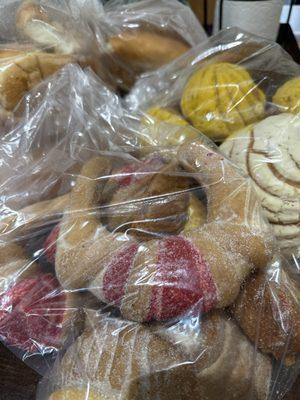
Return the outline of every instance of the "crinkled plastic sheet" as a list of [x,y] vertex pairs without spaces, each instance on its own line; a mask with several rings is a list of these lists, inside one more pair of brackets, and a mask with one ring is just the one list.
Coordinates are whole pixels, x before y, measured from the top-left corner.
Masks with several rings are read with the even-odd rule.
[[[67,30],[68,26],[72,31],[76,27],[77,32],[81,32],[81,35],[85,29],[86,30],[86,18],[90,18],[92,14],[96,15],[103,12],[103,8],[100,2],[93,0],[49,0],[51,1],[43,0],[39,0],[36,4],[40,5],[45,13],[52,19],[50,20],[63,24]],[[16,28],[16,13],[18,9],[25,1],[19,0],[2,0],[0,7],[0,40],[5,43],[24,41],[26,39],[20,35]]]
[[[2,180],[1,231],[1,270],[0,325],[1,341],[41,373],[50,366],[58,351],[63,348],[54,368],[41,383],[38,398],[47,400],[53,391],[60,391],[51,399],[85,397],[88,390],[91,398],[134,399],[176,398],[181,400],[202,397],[210,399],[281,399],[296,379],[299,368],[299,289],[289,275],[289,261],[282,256],[268,224],[262,215],[259,201],[249,180],[221,154],[212,142],[198,132],[194,139],[181,146],[140,146],[138,132],[153,128],[141,116],[122,109],[118,98],[90,71],[82,71],[78,66],[68,66],[36,88],[19,106],[24,120],[0,140],[5,176]],[[178,127],[164,123],[153,122],[169,135],[178,132]]]
[[[300,193],[299,188],[300,175],[299,170],[299,141],[300,125],[299,112],[300,68],[279,45],[241,31],[233,28],[223,31],[194,48],[172,63],[152,73],[144,74],[126,98],[126,103],[130,110],[143,109],[150,119],[168,119],[180,125],[192,125],[219,143],[223,143],[219,148],[229,157],[251,178],[261,200],[264,211],[271,223],[282,248],[291,256],[299,272],[300,221],[299,216]],[[166,140],[153,133],[146,141],[158,144]],[[170,112],[174,115],[169,115],[165,112]]]
[[206,39],[206,33],[189,7],[182,4],[175,0],[163,0],[158,2],[154,0],[145,0],[128,3],[124,1],[110,1],[104,5],[104,12],[99,18],[94,20],[93,27],[102,56],[101,60],[107,71],[107,77],[111,83],[126,91],[130,88],[137,77],[145,71],[154,70],[179,56],[187,50]]
[[267,92],[268,98],[273,95],[277,88],[287,80],[299,75],[299,65],[295,63],[287,53],[278,44],[240,30],[239,28],[228,28],[211,37],[205,42],[199,44],[177,60],[164,67],[159,70],[144,74],[141,78],[135,85],[131,92],[127,97],[126,103],[130,109],[135,109],[139,108],[146,109],[154,105],[169,106],[178,106],[183,89],[189,77],[194,72],[204,66],[220,62],[224,62],[235,63],[245,67],[251,74],[258,86],[263,87]]
[[[75,65],[69,65],[39,85],[24,98],[17,109],[13,128],[0,139],[1,167],[1,306],[1,337],[4,343],[13,345],[14,352],[41,373],[49,366],[63,340],[44,342],[42,337],[29,334],[35,313],[46,312],[49,297],[49,304],[54,303],[44,330],[64,338],[68,330],[60,319],[66,317],[66,326],[71,326],[73,322],[77,322],[80,297],[62,289],[53,274],[53,269],[45,257],[43,247],[52,226],[60,219],[63,208],[66,204],[66,194],[72,187],[84,161],[97,152],[112,150],[121,155],[121,149],[134,148],[134,131],[130,132],[125,123],[129,118],[120,106],[118,97],[113,93],[89,70],[84,71]],[[11,330],[15,332],[19,328],[22,334],[7,342],[6,336],[11,336]],[[43,317],[37,317],[39,326],[43,327]],[[16,296],[16,304],[12,305],[9,300]],[[23,279],[20,285],[13,290],[12,286]]]
[[0,131],[9,130],[14,118],[14,111],[22,97],[38,83],[67,64],[77,63],[83,67],[90,67],[113,89],[128,89],[138,75],[142,72],[155,69],[175,58],[206,37],[202,28],[189,8],[180,4],[175,0],[166,0],[162,2],[144,1],[129,5],[121,4],[107,4],[105,12],[101,3],[95,0],[57,1],[37,1],[5,0],[0,6]]
[[36,1],[4,0],[0,6],[0,133],[9,131],[13,127],[15,116],[15,110],[24,95],[32,89],[39,83],[68,64],[77,63],[83,67],[91,67],[99,76],[104,77],[103,69],[99,62],[99,52],[95,42],[95,38],[89,23],[91,16],[95,18],[103,12],[102,7],[98,2],[92,0],[64,1]]

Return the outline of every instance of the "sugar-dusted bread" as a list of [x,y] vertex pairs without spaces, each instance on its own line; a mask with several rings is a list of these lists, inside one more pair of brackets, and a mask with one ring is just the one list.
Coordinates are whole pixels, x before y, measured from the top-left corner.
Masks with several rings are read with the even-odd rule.
[[268,396],[272,369],[270,359],[258,352],[254,358],[256,350],[230,319],[221,314],[211,314],[202,319],[200,325],[194,324],[189,325],[189,321],[176,324],[167,328],[151,326],[150,327],[117,319],[105,318],[91,329],[85,331],[67,351],[61,363],[58,374],[55,378],[55,383],[63,388],[87,388],[104,399],[117,400],[136,400],[140,399],[153,400],[158,398],[162,400],[192,400],[197,399],[222,400],[247,400],[251,398],[255,400],[266,400]]

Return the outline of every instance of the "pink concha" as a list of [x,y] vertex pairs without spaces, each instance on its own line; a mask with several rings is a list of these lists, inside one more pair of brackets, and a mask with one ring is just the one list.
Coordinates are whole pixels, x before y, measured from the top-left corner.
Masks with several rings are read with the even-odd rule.
[[[170,236],[155,242],[155,246],[147,244],[140,245],[130,244],[114,255],[106,269],[102,280],[104,300],[119,307],[126,301],[126,296],[130,297],[135,296],[144,300],[137,305],[146,309],[138,310],[139,316],[134,315],[134,306],[130,312],[131,319],[148,321],[153,320],[161,321],[177,317],[187,312],[207,312],[215,306],[217,301],[216,288],[207,264],[196,247],[186,238],[179,236]],[[156,252],[154,256],[155,266],[152,262],[141,264],[137,260],[140,252],[149,251],[149,257],[154,248]],[[136,268],[140,268],[145,279],[130,282],[130,278],[137,275],[131,272]],[[127,291],[129,287],[134,288],[128,295]],[[149,299],[145,305],[145,298]],[[151,287],[149,296],[149,285]]]

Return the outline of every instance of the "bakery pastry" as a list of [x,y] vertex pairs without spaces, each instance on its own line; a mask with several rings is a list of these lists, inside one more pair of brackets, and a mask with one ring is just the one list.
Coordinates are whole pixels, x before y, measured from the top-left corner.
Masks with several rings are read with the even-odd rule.
[[[128,29],[116,35],[110,37],[107,44],[108,48],[108,52],[107,56],[111,58],[112,68],[115,68],[116,75],[126,78],[121,80],[125,89],[129,89],[135,80],[136,76],[144,72],[154,70],[172,61],[187,51],[190,47],[183,39],[168,32],[163,32],[140,29]],[[129,73],[129,79],[125,76]]]
[[267,118],[254,126],[250,126],[234,135],[224,142],[220,148],[227,155],[247,173],[251,178],[258,195],[261,200],[264,213],[271,223],[275,234],[283,248],[293,248],[300,245],[300,172],[299,168],[300,162],[300,144],[299,140],[300,128],[300,120],[294,115],[285,113]]
[[[64,288],[78,288],[87,287],[103,302],[116,305],[121,311],[125,318],[139,321],[150,320],[164,320],[181,315],[192,308],[206,312],[214,308],[221,308],[231,304],[239,293],[241,284],[253,268],[265,268],[272,250],[268,237],[258,224],[257,199],[248,183],[230,163],[199,140],[181,146],[178,152],[178,160],[185,169],[194,174],[196,181],[201,182],[207,193],[207,223],[196,230],[192,230],[183,235],[171,235],[148,241],[140,242],[129,233],[109,232],[101,222],[99,216],[99,204],[101,204],[101,192],[111,168],[108,158],[98,157],[86,163],[70,196],[70,203],[61,222],[56,252],[55,267],[57,276]],[[81,207],[83,212],[73,213]]]
[[191,194],[190,196],[188,210],[187,220],[184,227],[184,231],[187,232],[191,230],[194,230],[199,229],[200,226],[205,224],[207,220],[207,208],[203,201],[198,198],[196,194]]
[[300,76],[290,80],[285,83],[285,84],[278,88],[273,98],[273,103],[280,107],[284,112],[290,112],[296,114],[300,114]]
[[120,230],[131,230],[131,234],[146,234],[147,232],[151,235],[156,232],[163,233],[177,233],[181,231],[187,219],[187,211],[189,199],[188,189],[193,186],[191,179],[180,176],[180,170],[174,162],[166,163],[160,156],[150,156],[141,162],[130,164],[118,170],[112,172],[112,176],[107,183],[105,190],[106,193],[113,190],[113,194],[107,203],[109,207],[106,218],[108,227],[111,231]]
[[86,387],[88,382],[90,389],[105,399],[116,400],[135,400],[142,399],[183,400],[202,399],[217,400],[247,399],[264,400],[268,398],[272,368],[269,358],[258,352],[254,358],[255,349],[235,325],[222,314],[213,314],[203,318],[200,326],[187,320],[169,327],[151,327],[110,318],[101,319],[94,328],[86,331],[67,351],[61,363],[56,379],[56,385]]
[[[156,107],[146,110],[146,117],[142,119],[142,124],[140,133],[142,146],[157,146],[161,147],[168,146],[177,146],[188,140],[196,139],[200,136],[198,131],[188,124],[180,114],[168,108]],[[163,124],[160,122],[165,122],[168,124]]]
[[196,71],[188,80],[184,88],[181,100],[181,109],[183,114],[195,127],[208,136],[216,140],[222,140],[235,131],[251,123],[259,120],[264,116],[265,100],[265,95],[254,82],[247,70],[238,65],[227,63],[215,63],[202,68]]
[[63,213],[69,202],[68,194],[49,200],[38,202],[12,213],[10,215],[0,219],[0,233],[8,235],[12,233],[15,235],[17,233],[23,235],[27,233],[32,229],[48,222],[54,223]]
[[0,247],[0,276],[1,280],[0,291],[0,338],[6,344],[19,348],[26,352],[33,353],[41,351],[46,352],[60,347],[67,337],[70,326],[77,320],[76,295],[63,290],[56,278],[51,274],[40,272],[37,263],[30,260],[23,247],[11,241],[6,243],[2,243]]
[[0,57],[0,107],[7,111],[11,111],[14,109],[25,93],[42,80],[54,73],[65,65],[73,61],[72,57],[62,55],[60,56],[43,52],[37,51],[33,49],[32,51],[13,51],[13,55],[8,49],[8,53],[2,53],[2,57]]
[[16,26],[20,35],[35,44],[45,49],[54,49],[54,51],[65,55],[73,55],[79,52],[82,44],[75,32],[76,31],[68,30],[67,28],[57,21],[52,21],[49,16],[47,10],[42,7],[39,3],[39,1],[31,0],[24,0],[20,5],[16,12]]
[[152,107],[146,111],[147,115],[154,118],[155,120],[167,122],[175,125],[182,126],[187,126],[188,124],[180,114],[171,109],[159,107]]
[[[272,354],[277,360],[284,360],[287,365],[293,364],[296,360],[296,356],[300,351],[300,297],[299,290],[294,282],[285,271],[274,264],[269,270],[252,276],[246,284],[233,307],[233,314],[246,335],[253,341],[261,351]],[[276,279],[273,277],[276,273]]]
[[128,29],[118,34],[110,36],[107,40],[106,49],[100,56],[101,63],[109,73],[111,81],[115,81],[118,87],[125,91],[127,91],[131,89],[139,75],[145,72],[155,70],[172,61],[186,52],[190,47],[180,36],[165,32],[157,31],[155,28],[151,30],[140,28],[136,29]]

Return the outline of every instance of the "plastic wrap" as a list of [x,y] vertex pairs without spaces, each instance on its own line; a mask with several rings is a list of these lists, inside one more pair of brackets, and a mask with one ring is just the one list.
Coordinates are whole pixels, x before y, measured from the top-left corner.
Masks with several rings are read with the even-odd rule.
[[[6,178],[1,180],[1,262],[0,339],[42,373],[41,363],[49,365],[63,345],[65,349],[54,368],[41,384],[38,399],[48,399],[52,392],[59,391],[51,399],[87,398],[86,389],[91,392],[90,398],[131,399],[183,399],[197,398],[281,399],[296,378],[299,367],[299,290],[288,274],[288,261],[281,256],[270,228],[263,216],[250,180],[242,176],[237,168],[221,154],[210,140],[198,132],[196,138],[180,146],[147,147],[147,151],[136,146],[137,126],[148,129],[138,117],[123,110],[117,96],[110,92],[92,73],[69,65],[39,86],[20,105],[27,124],[21,123],[1,139],[1,157]],[[175,126],[162,123],[162,130],[172,132]]]
[[[51,246],[52,240],[47,238],[52,228],[61,217],[62,212],[67,203],[67,193],[72,187],[84,161],[98,151],[113,150],[117,152],[128,147],[134,148],[134,142],[130,142],[129,130],[125,124],[127,120],[120,106],[118,97],[114,94],[90,71],[82,71],[78,66],[69,65],[47,80],[40,84],[23,99],[15,113],[15,125],[0,141],[1,166],[0,181],[1,188],[0,289],[0,336],[4,343],[12,347],[18,355],[41,373],[50,365],[60,346],[67,338],[67,330],[73,323],[77,325],[81,296],[62,289],[53,274],[54,270],[51,264]],[[49,245],[49,258],[45,253],[45,243]],[[49,308],[49,316],[43,326],[43,314],[48,315]],[[36,324],[39,328],[37,333],[31,326]],[[40,313],[40,317],[34,315]]]
[[10,123],[14,116],[13,113],[15,108],[24,95],[37,84],[67,64],[78,63],[83,67],[88,66],[92,67],[96,73],[103,77],[103,72],[99,60],[99,54],[94,35],[89,25],[89,17],[103,11],[101,6],[96,7],[97,3],[92,0],[74,1],[38,1],[4,0],[0,6],[0,132],[6,126],[10,127]]
[[23,95],[44,79],[69,63],[77,63],[83,67],[89,66],[112,88],[128,89],[139,73],[158,68],[177,57],[194,45],[205,39],[206,35],[190,9],[174,0],[166,0],[159,2],[148,0],[129,5],[119,2],[108,3],[104,11],[101,3],[96,0],[57,1],[35,0],[4,0],[0,6],[0,134],[4,129],[8,130],[14,117],[14,110]]
[[[279,45],[240,31],[234,28],[226,30],[211,38],[205,43],[194,48],[177,60],[156,72],[146,74],[138,81],[126,100],[130,109],[144,109],[151,121],[167,120],[181,126],[186,132],[191,124],[218,143],[224,142],[219,148],[250,176],[261,200],[265,214],[271,223],[282,248],[294,257],[297,265],[300,242],[300,221],[299,217],[300,197],[299,187],[300,177],[299,164],[300,149],[299,145],[300,121],[299,116],[300,68]],[[165,144],[165,140],[154,132],[143,140],[153,144]]]
[[102,55],[101,59],[106,68],[110,81],[122,89],[127,90],[131,87],[137,76],[144,72],[154,70],[173,60],[185,52],[191,47],[198,44],[206,39],[206,33],[189,7],[181,4],[176,0],[144,0],[129,3],[125,1],[113,0],[106,3],[104,7],[104,12],[99,19],[95,20],[93,26]]

